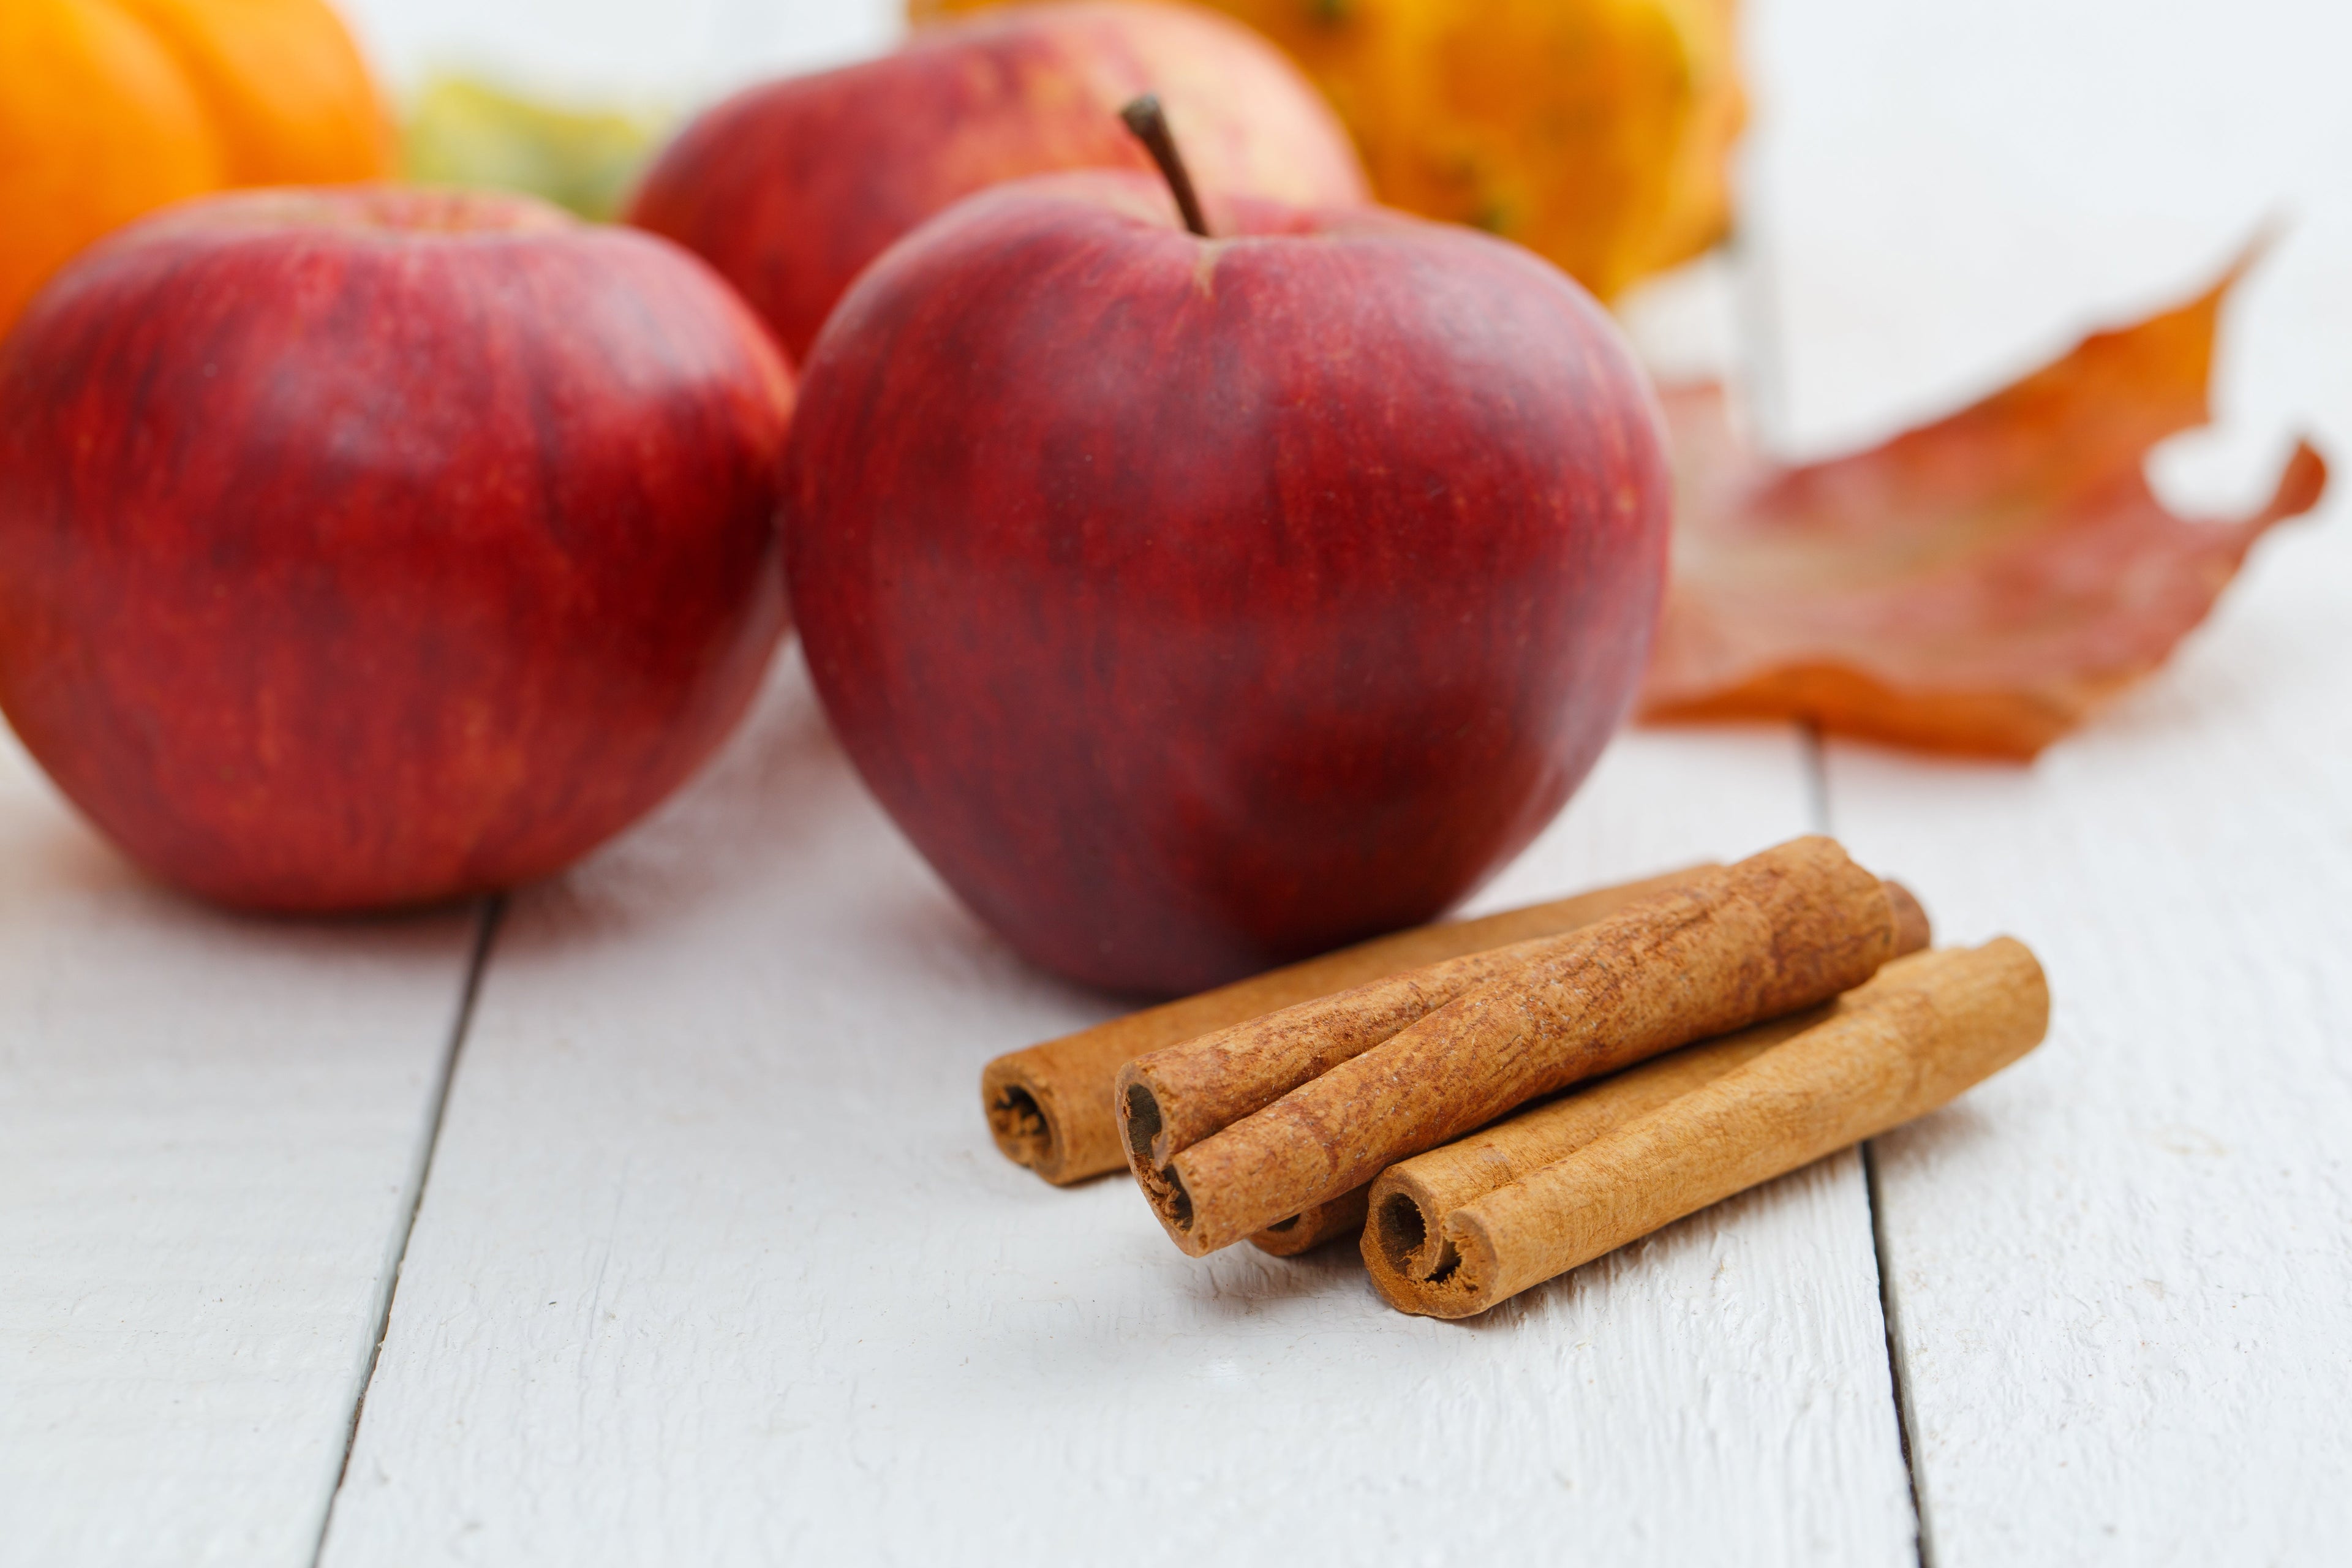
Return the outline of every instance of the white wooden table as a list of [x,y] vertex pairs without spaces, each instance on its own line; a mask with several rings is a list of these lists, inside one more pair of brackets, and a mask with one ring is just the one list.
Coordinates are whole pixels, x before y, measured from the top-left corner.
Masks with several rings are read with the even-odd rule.
[[[1941,765],[1773,730],[1629,733],[1558,825],[1480,903],[1511,903],[1826,827],[1921,888],[1953,939],[2015,931],[2041,951],[2060,999],[2051,1041],[2026,1063],[1927,1121],[1710,1211],[1462,1327],[1387,1312],[1348,1256],[1180,1258],[1123,1182],[1055,1192],[992,1152],[974,1098],[987,1056],[1103,1016],[1107,1005],[1026,972],[959,909],[859,791],[787,657],[766,702],[722,760],[656,817],[563,880],[440,919],[318,927],[226,918],[143,882],[74,818],[12,749],[0,763],[0,1563],[408,1567],[444,1563],[2329,1563],[2352,1549],[2352,538],[2343,503],[2273,539],[2170,669],[2032,768]],[[1751,0],[1759,110],[1729,288],[1646,308],[1654,341],[1694,310],[1729,321],[1764,429],[1792,453],[1870,438],[2000,381],[2082,330],[2191,291],[2267,216],[2292,226],[2228,317],[2221,429],[2163,455],[2161,482],[2214,505],[2257,492],[2297,426],[2352,458],[2352,16],[2328,0],[1995,0],[1971,6]],[[401,73],[437,56],[536,62],[561,84],[674,92],[887,38],[881,5],[368,0],[361,21]]]

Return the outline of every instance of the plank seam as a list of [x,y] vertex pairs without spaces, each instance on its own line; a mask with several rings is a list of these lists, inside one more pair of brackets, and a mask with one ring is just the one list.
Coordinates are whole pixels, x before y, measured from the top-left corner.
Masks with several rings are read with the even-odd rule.
[[1811,723],[1799,724],[1806,793],[1806,811],[1811,831],[1823,835],[1832,835],[1824,742],[1819,728]]
[[[1751,200],[1725,244],[1732,258],[1736,280],[1733,310],[1740,352],[1730,376],[1738,417],[1744,418],[1750,442],[1767,453],[1784,446],[1788,395],[1787,353],[1780,321],[1773,307],[1776,289],[1769,246],[1753,210],[1761,204]],[[1752,186],[1758,177],[1752,165],[1747,172],[1747,183]]]
[[1898,1314],[1890,1268],[1888,1248],[1882,1218],[1884,1212],[1874,1141],[1866,1141],[1860,1146],[1872,1225],[1872,1234],[1897,1429],[1915,1521],[1916,1558],[1921,1568],[1934,1568],[1934,1556],[1916,1454],[1911,1435],[1913,1417],[1909,1387],[1905,1373]]
[[[1912,1415],[1883,1218],[1884,1214],[1874,1142],[1866,1141],[1860,1145],[1882,1321],[1898,1441],[1915,1527],[1915,1554],[1920,1568],[1933,1568],[1932,1552],[1916,1451],[1911,1437]],[[1801,725],[1809,810],[1814,830],[1826,835],[1833,833],[1824,737],[1816,724]]]
[[431,1100],[432,1107],[415,1173],[410,1200],[403,1220],[364,1370],[347,1426],[344,1447],[310,1560],[310,1568],[320,1568],[337,1505],[345,1484],[367,1398],[379,1363],[407,1253],[430,1180],[457,1066],[471,1024],[492,945],[508,907],[505,894],[492,896],[483,908],[456,1016]]

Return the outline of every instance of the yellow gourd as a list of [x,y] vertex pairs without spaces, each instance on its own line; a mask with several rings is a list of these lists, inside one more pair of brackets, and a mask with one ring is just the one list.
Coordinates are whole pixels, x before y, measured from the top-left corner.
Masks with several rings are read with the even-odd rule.
[[[1604,298],[1715,244],[1729,225],[1728,154],[1746,117],[1737,58],[1735,0],[1209,0],[1282,45],[1327,94],[1357,140],[1380,199],[1410,211],[1489,228],[1546,255]],[[1000,0],[909,0],[915,17],[982,8]]]

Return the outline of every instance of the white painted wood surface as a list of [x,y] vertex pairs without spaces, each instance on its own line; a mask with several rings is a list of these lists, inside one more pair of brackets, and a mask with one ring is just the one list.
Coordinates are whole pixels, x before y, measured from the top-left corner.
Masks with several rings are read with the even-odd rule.
[[[1462,1561],[1486,1552],[1625,1561],[1891,1564],[1910,1561],[1910,1528],[1859,1163],[1848,1155],[1689,1224],[1464,1330],[1383,1310],[1344,1250],[1286,1263],[1242,1248],[1201,1264],[1175,1252],[1128,1183],[1052,1190],[994,1153],[977,1107],[976,1073],[989,1055],[1098,1016],[1104,1005],[1026,973],[951,902],[863,793],[824,731],[794,663],[735,751],[658,822],[565,883],[517,900],[488,970],[324,1562],[331,1568],[470,1563],[1095,1561]],[[1708,853],[1734,855],[1804,828],[1808,789],[1792,736],[1633,736],[1492,899],[1525,900]]]
[[311,1562],[405,1226],[470,956],[476,919],[469,913],[338,927],[247,921],[209,911],[152,887],[121,862],[56,799],[12,740],[0,740],[0,1565],[32,1568],[79,1564],[296,1568]]
[[1784,0],[1760,10],[1757,56],[1772,92],[1760,167],[1766,256],[1780,310],[1789,437],[1811,447],[1920,410],[1934,389],[1996,378],[2095,321],[2194,291],[2265,217],[2289,226],[2227,318],[2218,431],[2164,454],[2158,482],[2217,507],[2263,493],[2292,434],[2312,428],[2338,464],[2336,500],[2274,537],[2177,663],[2090,730],[2027,769],[1950,767],[1838,745],[1827,771],[1831,824],[1862,854],[1915,877],[1954,936],[2012,930],[2042,952],[2058,998],[2051,1043],[1961,1105],[1880,1142],[1881,1216],[1930,1559],[1939,1568],[2094,1563],[2343,1563],[2352,1544],[2352,109],[2337,77],[2352,48],[2352,13],[2325,5],[1992,4],[1958,12],[1842,0]]

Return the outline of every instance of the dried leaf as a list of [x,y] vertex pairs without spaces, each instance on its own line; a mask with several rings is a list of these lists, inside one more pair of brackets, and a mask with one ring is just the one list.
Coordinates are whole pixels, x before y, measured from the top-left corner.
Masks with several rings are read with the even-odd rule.
[[2326,467],[2308,443],[2298,444],[2265,508],[2238,522],[2189,521],[2167,510],[2149,488],[2143,465],[2150,447],[2209,420],[2207,395],[2219,311],[2244,261],[2200,299],[2125,329],[2092,335],[2062,359],[1968,409],[1863,454],[1798,468],[1780,468],[1744,447],[1727,426],[1720,389],[1706,385],[1664,394],[1679,489],[1674,581],[1641,707],[1648,720],[1802,719],[1828,730],[1933,751],[2028,758],[2079,723],[2093,708],[2158,667],[2208,612],[2255,540],[2275,522],[2312,509],[2326,487]]

